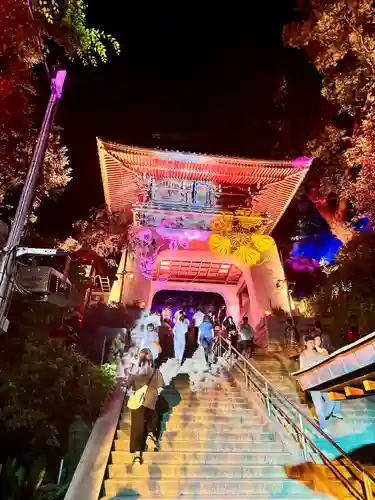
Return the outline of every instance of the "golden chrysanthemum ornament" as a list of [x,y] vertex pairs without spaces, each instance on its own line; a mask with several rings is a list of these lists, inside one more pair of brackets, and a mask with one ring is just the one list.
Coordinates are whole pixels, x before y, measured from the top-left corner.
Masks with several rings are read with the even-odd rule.
[[251,239],[254,246],[259,252],[263,253],[276,249],[276,244],[274,240],[271,236],[260,234],[255,233],[251,235]]
[[215,253],[229,255],[231,252],[231,244],[230,239],[224,236],[222,236],[218,234],[212,234],[210,237],[209,241],[209,245],[212,252]]
[[255,265],[260,261],[261,255],[257,250],[248,246],[246,246],[242,245],[237,248],[233,254],[234,257],[239,260],[245,263],[249,266],[251,266]]

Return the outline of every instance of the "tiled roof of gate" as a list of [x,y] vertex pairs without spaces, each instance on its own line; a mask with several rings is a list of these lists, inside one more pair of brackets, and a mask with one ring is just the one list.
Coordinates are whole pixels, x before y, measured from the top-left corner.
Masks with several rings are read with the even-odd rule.
[[260,184],[263,188],[254,203],[253,211],[261,213],[267,212],[270,222],[265,232],[270,233],[282,216],[301,184],[311,164],[312,158],[304,158],[292,161],[246,159],[242,158],[206,155],[127,146],[104,141],[97,139],[98,149],[106,204],[112,212],[124,209],[126,205],[137,202],[142,182],[142,177],[146,175],[159,179],[185,179],[211,181],[218,184],[237,185],[247,185]]

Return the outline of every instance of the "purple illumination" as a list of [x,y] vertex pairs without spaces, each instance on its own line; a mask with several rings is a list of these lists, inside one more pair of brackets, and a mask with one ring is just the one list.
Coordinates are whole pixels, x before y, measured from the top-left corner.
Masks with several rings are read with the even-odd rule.
[[65,71],[67,70],[58,69],[60,70],[57,70],[55,75],[52,79],[52,90],[57,98],[60,99],[62,95],[63,88],[67,72]]
[[164,226],[156,228],[156,232],[162,237],[169,240],[180,240],[185,239],[189,241],[195,240],[204,241],[208,240],[208,235],[206,231],[201,231],[193,229],[188,229],[183,231],[181,230],[171,229]]
[[308,168],[311,164],[314,158],[305,156],[306,157],[301,157],[294,160],[292,162],[293,167],[297,170],[304,170]]
[[286,264],[295,271],[298,272],[308,272],[310,273],[315,271],[320,268],[320,264],[314,259],[313,259],[297,256],[292,256],[292,257],[286,260]]

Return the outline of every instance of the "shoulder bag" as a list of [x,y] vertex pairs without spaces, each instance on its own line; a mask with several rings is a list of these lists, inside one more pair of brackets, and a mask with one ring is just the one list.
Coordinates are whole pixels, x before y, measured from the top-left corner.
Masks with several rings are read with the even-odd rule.
[[156,372],[156,370],[154,369],[146,384],[137,390],[132,392],[128,399],[127,406],[130,410],[137,410],[143,405],[148,387],[152,380]]

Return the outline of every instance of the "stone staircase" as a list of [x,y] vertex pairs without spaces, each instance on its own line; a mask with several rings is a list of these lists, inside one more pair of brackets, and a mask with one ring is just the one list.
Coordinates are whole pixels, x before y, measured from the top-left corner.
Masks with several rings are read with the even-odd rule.
[[[375,402],[373,397],[359,399],[347,400],[341,402],[341,410],[344,417],[342,421],[333,420],[329,421],[328,428],[331,431],[330,436],[334,438],[341,447],[347,452],[366,444],[375,442]],[[311,417],[314,413],[313,406],[302,402],[298,391],[296,382],[290,374],[294,369],[288,366],[289,360],[283,358],[278,354],[270,353],[267,355],[260,354],[254,356],[250,361],[271,383],[278,390],[305,413]]]
[[[131,466],[132,457],[129,451],[130,414],[125,408],[120,418],[119,426],[110,459],[104,484],[104,498],[113,500],[142,498],[155,500],[159,498],[210,499],[230,498],[238,500],[245,499],[293,499],[304,500],[308,498],[321,499],[328,497],[313,492],[312,480],[290,480],[286,476],[282,465],[298,463],[297,449],[290,450],[283,440],[271,427],[267,417],[251,400],[255,395],[250,392],[244,393],[229,376],[218,376],[216,386],[192,392],[187,375],[179,375],[171,386],[165,389],[164,394],[172,407],[165,419],[160,452],[145,452],[143,465]],[[339,499],[350,498],[343,491]]]

